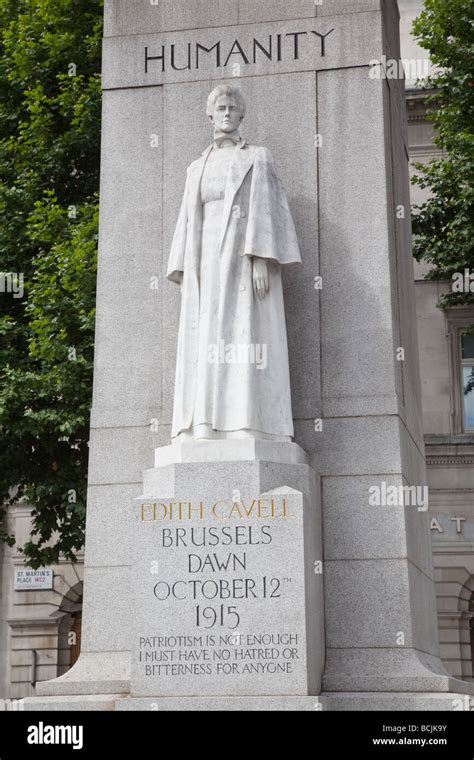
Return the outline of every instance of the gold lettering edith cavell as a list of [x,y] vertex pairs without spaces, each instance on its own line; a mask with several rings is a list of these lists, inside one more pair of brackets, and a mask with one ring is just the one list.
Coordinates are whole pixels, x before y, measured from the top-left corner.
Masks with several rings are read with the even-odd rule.
[[243,500],[235,501],[218,500],[207,504],[202,501],[195,503],[188,501],[143,501],[140,505],[140,522],[181,521],[203,520],[209,517],[217,520],[238,519],[279,519],[291,517],[286,498],[258,498],[247,501]]

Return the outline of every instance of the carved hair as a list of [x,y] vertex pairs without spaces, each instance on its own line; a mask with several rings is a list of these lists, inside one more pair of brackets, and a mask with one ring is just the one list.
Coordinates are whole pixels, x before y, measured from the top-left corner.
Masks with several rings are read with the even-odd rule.
[[241,119],[243,119],[246,113],[246,102],[240,89],[230,85],[219,85],[209,95],[207,103],[207,116],[212,117],[217,99],[222,96],[232,97],[235,99],[241,115]]

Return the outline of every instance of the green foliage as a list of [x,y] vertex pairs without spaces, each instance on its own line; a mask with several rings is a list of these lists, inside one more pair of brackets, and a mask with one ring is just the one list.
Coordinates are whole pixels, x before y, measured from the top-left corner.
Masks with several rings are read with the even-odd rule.
[[[474,273],[474,71],[474,6],[471,0],[426,0],[425,9],[414,23],[414,32],[420,45],[429,51],[431,60],[439,70],[423,84],[436,92],[427,99],[432,108],[430,116],[436,131],[436,144],[444,155],[430,161],[427,165],[417,164],[418,175],[413,179],[414,183],[430,191],[430,199],[415,209],[414,224],[414,254],[418,261],[424,260],[432,266],[427,278],[434,280],[451,280],[453,274],[468,269]],[[439,306],[474,304],[474,293],[447,293]]]
[[24,277],[24,298],[15,298],[11,292],[0,292],[0,505],[0,539],[13,542],[6,532],[4,519],[8,505],[20,499],[34,506],[33,538],[21,549],[32,567],[55,562],[60,554],[71,560],[83,543],[92,370],[98,206],[100,123],[100,60],[103,4],[98,0],[0,0],[0,273],[16,273]]

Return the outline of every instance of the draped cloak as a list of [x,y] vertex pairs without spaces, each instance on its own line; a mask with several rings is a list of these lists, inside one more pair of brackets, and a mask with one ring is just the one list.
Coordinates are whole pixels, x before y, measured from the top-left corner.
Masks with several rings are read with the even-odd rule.
[[[212,419],[196,421],[209,423],[217,431],[255,430],[268,436],[293,436],[293,427],[286,327],[280,265],[302,262],[296,232],[284,188],[277,176],[273,159],[268,149],[250,145],[242,141],[234,150],[225,188],[219,245],[217,251],[219,271],[219,303],[217,329],[218,341],[223,346],[255,345],[266,346],[266,367],[260,369],[256,363],[219,361],[213,374],[212,405]],[[182,297],[176,367],[172,437],[193,427],[198,359],[200,299],[200,271],[203,213],[201,197],[201,180],[208,156],[213,148],[212,144],[188,168],[184,194],[169,257],[167,276],[172,282],[182,282]],[[269,291],[262,301],[254,296],[252,284],[252,256],[267,259],[269,278]]]

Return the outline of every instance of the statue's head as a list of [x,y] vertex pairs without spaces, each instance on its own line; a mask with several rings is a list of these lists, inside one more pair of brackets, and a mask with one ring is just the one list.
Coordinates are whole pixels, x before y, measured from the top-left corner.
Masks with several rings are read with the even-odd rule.
[[223,132],[231,133],[237,130],[246,113],[246,103],[241,91],[236,87],[229,85],[220,85],[210,93],[207,104],[207,114],[213,126]]

